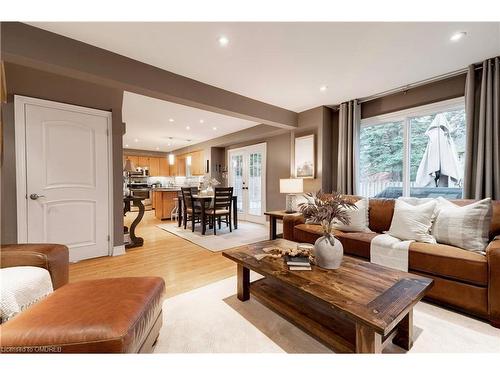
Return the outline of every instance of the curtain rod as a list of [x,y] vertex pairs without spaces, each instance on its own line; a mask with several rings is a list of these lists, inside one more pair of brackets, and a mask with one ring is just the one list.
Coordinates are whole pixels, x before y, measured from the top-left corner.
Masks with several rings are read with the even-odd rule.
[[[358,99],[358,103],[362,103],[370,101],[385,96],[402,92],[421,86],[435,82],[445,79],[454,77],[459,75],[464,74],[468,71],[468,68],[463,68],[458,70],[457,70],[427,79],[419,81],[393,89],[387,90],[383,92]],[[475,67],[475,70],[482,69],[482,65],[480,64]]]

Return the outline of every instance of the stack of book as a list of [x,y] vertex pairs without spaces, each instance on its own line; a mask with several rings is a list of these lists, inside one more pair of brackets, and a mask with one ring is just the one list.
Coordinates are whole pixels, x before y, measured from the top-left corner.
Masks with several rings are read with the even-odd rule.
[[309,257],[303,256],[298,256],[294,257],[286,256],[285,261],[289,268],[289,270],[298,271],[304,271],[311,270],[311,266],[310,264]]

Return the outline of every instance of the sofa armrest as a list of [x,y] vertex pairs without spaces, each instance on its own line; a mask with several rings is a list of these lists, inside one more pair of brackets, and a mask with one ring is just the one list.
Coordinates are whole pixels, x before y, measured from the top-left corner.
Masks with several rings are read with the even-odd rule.
[[488,264],[488,304],[489,318],[492,325],[500,328],[500,239],[494,240],[487,246],[486,253]]
[[69,254],[68,249],[65,245],[51,244],[14,244],[12,245],[2,245],[0,253],[1,257],[0,266],[2,268],[18,266],[32,266],[45,268],[49,271],[54,290],[68,283],[69,269]]
[[289,240],[294,241],[294,228],[296,225],[305,223],[305,219],[304,219],[303,215],[292,214],[290,215],[285,215],[283,218],[283,238]]

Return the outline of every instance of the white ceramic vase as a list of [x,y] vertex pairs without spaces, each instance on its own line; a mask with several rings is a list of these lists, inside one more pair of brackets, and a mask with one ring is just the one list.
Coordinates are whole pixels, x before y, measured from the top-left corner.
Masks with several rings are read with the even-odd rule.
[[328,269],[338,269],[342,263],[343,253],[343,247],[341,243],[336,239],[332,236],[322,236],[315,241],[314,248],[314,252],[316,265],[323,268]]

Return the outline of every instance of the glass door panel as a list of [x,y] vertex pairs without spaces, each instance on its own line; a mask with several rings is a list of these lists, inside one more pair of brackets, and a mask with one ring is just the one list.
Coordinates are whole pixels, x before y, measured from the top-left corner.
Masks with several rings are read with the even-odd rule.
[[228,185],[233,187],[234,194],[237,196],[238,218],[242,220],[265,223],[265,218],[264,214],[265,206],[265,176],[266,144],[259,144],[235,150],[230,150],[228,154],[229,172]]

